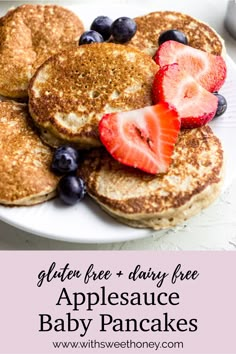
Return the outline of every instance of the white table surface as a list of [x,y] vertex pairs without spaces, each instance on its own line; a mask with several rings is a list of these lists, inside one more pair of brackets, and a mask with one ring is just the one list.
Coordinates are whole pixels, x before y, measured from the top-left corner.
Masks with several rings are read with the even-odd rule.
[[[53,240],[41,237],[19,230],[0,221],[0,250],[236,250],[236,179],[232,184],[218,199],[215,203],[198,215],[190,220],[185,224],[174,229],[154,233],[152,237],[128,242],[101,244],[86,244],[72,243]],[[227,52],[236,63],[236,42],[227,32],[224,27],[224,18],[227,4],[227,0],[198,0],[198,2],[190,0],[162,0],[154,2],[146,0],[147,8],[147,12],[162,9],[169,9],[186,12],[207,22],[224,38],[226,45]],[[21,2],[0,1],[0,15],[4,14],[8,8],[14,5],[19,5]],[[120,0],[125,4],[129,0]],[[71,0],[66,3],[73,3]],[[137,4],[141,2],[137,0]],[[108,3],[112,6],[112,2]]]

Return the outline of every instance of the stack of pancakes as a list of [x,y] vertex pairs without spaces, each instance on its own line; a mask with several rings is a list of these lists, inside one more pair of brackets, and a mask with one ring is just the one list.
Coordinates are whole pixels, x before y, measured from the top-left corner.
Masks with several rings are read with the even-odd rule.
[[[56,5],[24,5],[15,9],[11,9],[5,16],[0,19],[0,95],[12,99],[19,99],[24,100],[28,99],[28,85],[37,68],[46,60],[54,54],[64,49],[77,46],[77,41],[84,29],[82,22],[77,16],[68,10]],[[50,199],[55,196],[58,179],[50,170],[53,151],[51,147],[45,145],[40,138],[37,130],[28,112],[28,105],[19,103],[12,100],[5,101],[0,102],[0,203],[8,205],[33,205]]]
[[220,142],[214,135],[209,126],[181,132],[175,148],[172,165],[166,174],[151,175],[133,168],[123,166],[112,158],[101,145],[98,132],[98,123],[104,114],[112,112],[127,111],[152,105],[151,87],[158,67],[152,59],[160,32],[167,29],[179,29],[187,35],[190,45],[217,55],[223,55],[224,51],[223,41],[214,30],[205,24],[189,16],[174,12],[156,12],[135,19],[139,30],[128,45],[122,45],[111,43],[98,43],[78,47],[76,41],[83,30],[82,22],[72,13],[58,6],[46,5],[24,5],[10,12],[0,20],[0,94],[13,98],[24,98],[29,95],[29,106],[11,101],[0,103],[1,149],[0,168],[1,172],[0,187],[0,202],[4,204],[27,205],[44,201],[54,196],[58,179],[50,171],[50,163],[53,149],[65,143],[87,150],[84,161],[78,172],[85,180],[89,195],[107,212],[122,222],[135,227],[147,227],[158,229],[176,225],[209,205],[218,195],[222,184],[223,154]]

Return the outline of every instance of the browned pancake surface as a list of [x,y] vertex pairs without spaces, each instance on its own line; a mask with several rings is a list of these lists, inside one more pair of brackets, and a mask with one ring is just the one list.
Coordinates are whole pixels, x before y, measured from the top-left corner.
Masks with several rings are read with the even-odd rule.
[[89,194],[107,211],[117,218],[128,224],[132,223],[139,227],[141,226],[158,228],[173,225],[177,222],[181,222],[208,205],[218,194],[222,179],[223,153],[220,142],[208,125],[197,129],[182,131],[174,151],[173,162],[166,174],[150,175],[136,169],[127,167],[117,162],[103,149],[94,150],[88,154],[79,172],[86,182]]
[[50,148],[42,143],[30,121],[26,105],[8,101],[9,102],[0,102],[0,203],[12,205],[29,205],[38,203],[51,198],[54,196],[58,180],[50,171],[50,166],[52,158],[52,152]]
[[186,14],[172,11],[162,11],[158,12],[155,12],[135,18],[137,25],[137,31],[134,37],[129,43],[153,55],[158,47],[158,38],[162,32],[171,29],[176,29],[183,32],[187,36],[189,45],[195,48],[209,52],[215,55],[221,55],[224,48],[222,40],[216,32],[208,25]]
[[36,5],[26,4],[8,12],[4,17],[0,19],[0,94],[4,96],[15,97],[27,97],[27,92],[28,82],[38,67],[48,58],[52,55],[72,45],[76,45],[76,41],[84,29],[83,25],[79,18],[70,11],[62,7],[55,5]]
[[154,77],[158,67],[149,56],[134,48],[111,43],[96,43],[82,46],[72,50],[60,53],[51,58],[40,67],[31,81],[29,89],[29,102],[30,112],[37,126],[41,129],[42,137],[49,145],[58,146],[63,141],[74,143],[79,147],[86,148],[100,145],[98,130],[98,123],[104,114],[108,113],[135,109],[152,105],[151,89]]

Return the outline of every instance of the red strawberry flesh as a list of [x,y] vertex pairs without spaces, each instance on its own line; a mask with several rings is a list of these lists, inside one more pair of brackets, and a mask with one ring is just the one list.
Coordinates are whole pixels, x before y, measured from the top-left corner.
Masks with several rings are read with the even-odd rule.
[[99,123],[99,132],[101,141],[112,156],[117,160],[123,164],[137,168],[152,174],[163,173],[167,171],[172,161],[172,156],[175,144],[177,140],[180,127],[180,121],[177,113],[175,109],[166,103],[162,103],[157,105],[143,108],[134,111],[106,114]]
[[227,72],[225,60],[221,56],[217,56],[200,50],[183,44],[175,41],[166,41],[159,47],[154,58],[156,62],[160,67],[171,64],[175,63],[179,64],[180,68],[186,71],[193,76],[195,80],[199,82],[205,89],[211,92],[218,91],[222,86],[225,81]]
[[163,102],[167,102],[175,107],[177,110],[181,119],[181,128],[196,128],[206,124],[214,117],[217,109],[218,101],[216,96],[206,90],[190,75],[186,72],[180,69],[179,64],[173,64],[162,67],[155,76],[153,86],[153,97],[154,103]]

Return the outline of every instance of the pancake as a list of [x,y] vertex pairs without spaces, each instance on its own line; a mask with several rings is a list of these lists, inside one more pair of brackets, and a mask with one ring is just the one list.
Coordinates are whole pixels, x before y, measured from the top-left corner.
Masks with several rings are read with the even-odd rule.
[[157,230],[175,226],[183,222],[211,204],[218,196],[221,188],[223,176],[223,153],[220,141],[213,133],[209,126],[204,126],[196,129],[181,131],[173,156],[173,162],[166,174],[151,175],[138,170],[122,165],[112,158],[103,148],[95,149],[88,153],[78,173],[85,180],[89,195],[109,214],[121,222],[134,227],[143,228],[151,228]]
[[83,24],[77,16],[70,11],[62,7],[54,5],[38,5],[26,4],[9,11],[5,16],[0,19],[0,95],[15,98],[22,98],[27,97],[27,90],[29,81],[39,66],[52,55],[68,47],[77,45],[76,41],[84,30]]
[[101,145],[98,132],[98,123],[104,114],[108,113],[141,108],[152,104],[151,90],[154,77],[158,67],[149,56],[134,48],[112,43],[93,43],[95,44],[84,45],[72,50],[60,53],[47,60],[37,71],[30,83],[29,90],[29,107],[32,118],[41,131],[42,139],[51,146],[56,147],[64,143],[71,143],[82,149],[94,147]]
[[26,105],[14,102],[8,101],[6,102],[0,102],[0,203],[8,205],[33,205],[50,199],[54,197],[56,193],[56,189],[58,181],[58,177],[54,176],[50,171],[50,166],[52,158],[52,151],[48,146],[44,145],[31,125]]
[[164,31],[172,29],[176,29],[182,32],[187,36],[189,45],[193,47],[210,53],[216,55],[225,55],[225,48],[223,39],[207,24],[191,16],[179,12],[169,11],[159,11],[157,12],[153,12],[143,16],[137,17],[134,19],[137,25],[137,31],[135,35],[128,44],[136,47],[152,56],[154,55],[158,47],[158,39],[161,33]]

